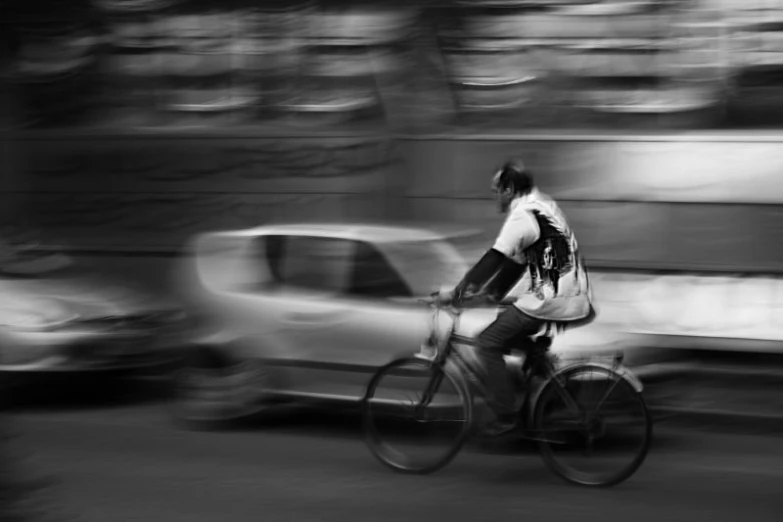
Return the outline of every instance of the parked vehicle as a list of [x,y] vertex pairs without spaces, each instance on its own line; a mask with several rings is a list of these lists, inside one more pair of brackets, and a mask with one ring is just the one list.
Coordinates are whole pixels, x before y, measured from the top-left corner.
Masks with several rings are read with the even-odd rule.
[[109,378],[168,367],[181,355],[178,351],[186,335],[188,320],[182,308],[160,297],[147,294],[100,272],[88,262],[81,262],[55,248],[2,241],[0,247],[0,376],[5,382],[22,383],[38,378],[100,376]]
[[[389,362],[417,350],[432,328],[430,312],[419,305],[416,299],[457,283],[470,266],[444,234],[413,227],[330,225],[275,225],[243,230],[205,233],[194,238],[179,274],[183,299],[202,328],[186,351],[183,364],[173,375],[174,395],[170,408],[175,419],[193,428],[216,428],[261,411],[275,402],[313,402],[326,405],[359,405],[373,372]],[[591,353],[618,351],[618,339],[585,327],[556,340],[552,352],[569,358],[574,352],[580,357],[586,345]],[[498,310],[489,308],[466,311],[460,324],[460,335],[473,336],[493,320]],[[510,370],[523,364],[519,357],[508,357]]]

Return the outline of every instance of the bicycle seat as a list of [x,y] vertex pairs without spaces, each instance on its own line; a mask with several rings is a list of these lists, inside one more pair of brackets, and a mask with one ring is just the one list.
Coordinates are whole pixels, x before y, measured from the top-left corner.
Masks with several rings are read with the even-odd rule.
[[558,322],[557,325],[558,329],[568,330],[567,329],[577,328],[591,324],[596,319],[597,315],[595,308],[591,304],[590,310],[587,316],[581,319],[573,321],[562,322]]

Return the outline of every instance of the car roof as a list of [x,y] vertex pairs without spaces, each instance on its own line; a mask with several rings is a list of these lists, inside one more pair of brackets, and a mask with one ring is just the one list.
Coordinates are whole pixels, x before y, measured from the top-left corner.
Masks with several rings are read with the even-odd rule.
[[303,235],[349,239],[376,243],[414,241],[443,241],[448,237],[441,233],[423,228],[407,226],[379,225],[361,225],[346,223],[328,223],[324,224],[287,224],[269,225],[228,232],[218,232],[222,235],[244,236],[277,235]]

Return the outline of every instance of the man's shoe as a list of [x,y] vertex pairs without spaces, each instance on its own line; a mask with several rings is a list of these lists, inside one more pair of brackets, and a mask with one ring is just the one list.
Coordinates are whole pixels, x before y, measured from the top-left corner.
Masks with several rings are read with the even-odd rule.
[[515,418],[500,418],[491,423],[482,430],[481,435],[485,437],[499,437],[513,432],[518,426],[518,419],[514,417]]

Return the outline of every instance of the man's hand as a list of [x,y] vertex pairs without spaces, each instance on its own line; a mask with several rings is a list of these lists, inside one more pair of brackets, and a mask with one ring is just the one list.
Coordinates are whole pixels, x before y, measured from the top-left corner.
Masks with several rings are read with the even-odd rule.
[[455,290],[443,290],[439,292],[434,296],[436,302],[442,305],[449,305],[453,303],[455,299]]
[[466,297],[473,295],[472,292],[478,289],[473,285],[466,285],[463,281],[453,289],[449,290],[443,290],[437,293],[436,300],[443,305],[451,305],[461,301]]

